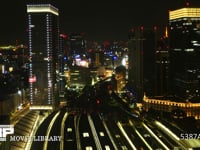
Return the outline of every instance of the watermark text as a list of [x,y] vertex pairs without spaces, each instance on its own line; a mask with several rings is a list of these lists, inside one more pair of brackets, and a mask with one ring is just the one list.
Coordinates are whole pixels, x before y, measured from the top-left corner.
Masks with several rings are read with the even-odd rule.
[[12,135],[14,136],[10,136],[10,141],[22,141],[26,142],[35,141],[61,141],[62,137],[63,136],[22,136]]

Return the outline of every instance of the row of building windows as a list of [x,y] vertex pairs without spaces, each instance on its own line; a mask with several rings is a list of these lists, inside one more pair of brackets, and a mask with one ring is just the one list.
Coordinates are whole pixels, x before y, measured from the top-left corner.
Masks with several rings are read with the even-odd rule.
[[143,101],[143,106],[144,110],[148,111],[151,108],[158,110],[164,111],[168,111],[169,112],[176,109],[181,109],[187,113],[185,114],[189,117],[192,116],[196,118],[196,119],[200,119],[200,103],[181,102],[177,102],[168,100],[152,99],[147,98],[149,97],[144,96]]

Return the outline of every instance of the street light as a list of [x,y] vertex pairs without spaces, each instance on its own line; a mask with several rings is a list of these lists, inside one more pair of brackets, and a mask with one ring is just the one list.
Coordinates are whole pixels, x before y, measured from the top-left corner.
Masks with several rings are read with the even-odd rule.
[[18,89],[18,92],[17,92],[19,96],[19,98],[18,109],[22,109],[23,99],[22,95],[22,91]]

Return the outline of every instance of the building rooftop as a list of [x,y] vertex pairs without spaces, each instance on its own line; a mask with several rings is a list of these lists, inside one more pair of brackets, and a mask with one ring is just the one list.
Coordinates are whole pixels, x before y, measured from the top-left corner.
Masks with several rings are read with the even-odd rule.
[[199,18],[200,16],[200,8],[182,8],[180,9],[174,10],[169,12],[169,20],[173,20],[181,18]]

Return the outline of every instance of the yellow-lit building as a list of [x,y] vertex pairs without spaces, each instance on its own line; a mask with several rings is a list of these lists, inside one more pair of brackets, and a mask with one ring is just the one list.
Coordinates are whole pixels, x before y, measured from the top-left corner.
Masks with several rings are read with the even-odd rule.
[[147,111],[151,108],[152,108],[159,111],[171,112],[172,110],[179,109],[183,110],[186,113],[187,117],[191,117],[192,116],[196,118],[194,119],[200,119],[200,103],[183,102],[178,102],[166,99],[164,100],[163,101],[162,97],[149,98],[146,96],[144,96],[143,101],[143,108],[146,112]]

